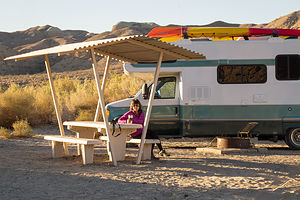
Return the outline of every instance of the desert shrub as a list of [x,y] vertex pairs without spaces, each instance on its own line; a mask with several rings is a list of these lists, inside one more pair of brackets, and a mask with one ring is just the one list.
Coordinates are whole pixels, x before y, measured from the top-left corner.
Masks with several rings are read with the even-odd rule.
[[96,108],[97,104],[98,98],[97,92],[95,88],[94,83],[95,82],[87,80],[80,84],[76,84],[76,89],[67,96],[65,97],[66,105],[70,111],[77,113],[79,109],[80,110],[85,109]]
[[0,84],[0,94],[4,92],[5,90]]
[[[30,86],[22,87],[13,84],[6,90],[0,90],[0,125],[9,128],[16,120],[27,120],[32,125],[55,123],[57,123],[50,87],[48,82],[44,82],[38,86]],[[86,80],[82,81],[66,78],[54,80],[54,84],[58,98],[59,107],[62,112],[62,116],[63,120],[93,120],[98,101],[98,94],[95,82],[94,80]],[[139,90],[140,90],[144,80],[136,77],[129,77],[124,74],[111,73],[108,77],[106,87],[104,93],[105,104],[132,96]],[[102,120],[102,115],[100,115],[100,120]]]
[[19,86],[15,85],[11,85],[5,92],[1,94],[0,99],[0,124],[1,126],[10,127],[15,120],[20,119],[30,119],[32,116],[33,111],[34,113],[33,105],[34,99],[32,95],[32,90],[25,87],[26,88],[22,88]]
[[[66,99],[68,99],[71,93],[75,92],[76,90],[76,85],[80,83],[80,81],[78,80],[73,80],[66,77],[65,78],[61,78],[54,81],[54,85],[57,96],[58,104],[59,104],[59,108],[62,113],[64,119],[68,121],[70,113],[66,109]],[[51,96],[52,105],[53,103],[52,97]],[[65,114],[68,113],[68,114],[66,117]],[[50,87],[49,85],[49,89],[50,91]]]
[[86,80],[82,82],[84,83],[79,83],[77,82],[74,84],[76,87],[74,91],[70,92],[70,94],[64,98],[64,103],[69,112],[73,114],[73,119],[76,118],[76,120],[91,120],[94,118],[92,117],[86,117],[89,116],[87,115],[92,116],[96,109],[97,105],[98,98],[95,83],[94,81]]
[[14,122],[12,126],[14,130],[13,129],[12,135],[15,137],[31,137],[33,135],[33,131],[27,120],[20,120],[15,122]]
[[[98,94],[96,85],[95,80],[85,80],[81,82],[77,80],[72,80],[65,79],[61,80],[57,80],[60,84],[57,88],[57,92],[60,96],[60,106],[64,109],[64,113],[66,112],[71,113],[72,116],[69,116],[68,120],[79,120],[77,121],[93,120],[97,106],[98,100]],[[145,80],[139,78],[133,77],[129,77],[124,74],[111,73],[109,74],[104,92],[104,99],[106,104],[115,101],[126,98],[132,96],[140,89]],[[68,89],[64,89],[62,85],[67,85]],[[98,120],[103,120],[102,114]],[[59,91],[62,89],[64,91]]]
[[91,109],[89,110],[85,109],[83,110],[79,110],[76,117],[75,121],[92,121],[94,120],[95,110],[96,109],[91,110]]
[[72,80],[68,78],[63,78],[65,79],[58,79],[54,81],[54,86],[58,95],[61,96],[67,96],[72,92],[76,91],[76,83],[77,85],[79,81],[77,80]]
[[11,138],[12,135],[10,130],[6,128],[2,127],[0,127],[0,138]]
[[34,109],[34,113],[31,118],[30,123],[30,124],[34,125],[41,124],[48,124],[53,122],[53,118],[55,114],[54,106],[53,102],[49,85],[43,85],[40,87],[35,88],[35,92],[33,94],[34,100],[33,105]]
[[111,102],[126,98],[132,96],[138,91],[141,89],[142,85],[144,82],[144,80],[136,77],[128,77],[127,75],[123,74],[112,73],[110,75],[106,85],[106,88],[104,93],[106,103]]

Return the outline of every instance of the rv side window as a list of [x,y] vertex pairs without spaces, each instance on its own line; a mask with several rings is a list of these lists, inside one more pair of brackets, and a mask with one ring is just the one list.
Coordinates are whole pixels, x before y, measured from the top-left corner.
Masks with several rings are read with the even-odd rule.
[[[174,77],[162,77],[158,79],[155,96],[154,98],[157,99],[173,99],[175,98],[176,84],[176,78]],[[149,89],[152,88],[152,83],[149,87]]]
[[279,80],[299,80],[300,78],[300,55],[296,55],[277,55],[275,59],[275,69],[276,79]]
[[246,84],[265,83],[267,80],[267,69],[265,65],[219,65],[217,69],[217,79],[218,83],[223,84]]

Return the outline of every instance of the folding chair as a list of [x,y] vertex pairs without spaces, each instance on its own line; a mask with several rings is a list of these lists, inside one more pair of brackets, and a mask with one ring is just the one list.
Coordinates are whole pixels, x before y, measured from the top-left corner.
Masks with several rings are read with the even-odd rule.
[[238,137],[243,137],[245,134],[247,139],[248,138],[250,137],[250,134],[255,127],[260,123],[256,122],[248,122],[247,125],[238,132]]

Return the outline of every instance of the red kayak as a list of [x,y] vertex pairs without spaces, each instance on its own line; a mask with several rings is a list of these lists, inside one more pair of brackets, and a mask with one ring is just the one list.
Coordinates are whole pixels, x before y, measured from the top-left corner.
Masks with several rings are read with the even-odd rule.
[[271,36],[276,36],[274,37],[283,36],[300,36],[300,30],[292,29],[283,29],[261,28],[250,28],[230,27],[158,27],[151,30],[148,34],[148,36],[153,37],[165,38],[166,37],[190,38],[201,37],[221,38],[226,37],[250,37]]

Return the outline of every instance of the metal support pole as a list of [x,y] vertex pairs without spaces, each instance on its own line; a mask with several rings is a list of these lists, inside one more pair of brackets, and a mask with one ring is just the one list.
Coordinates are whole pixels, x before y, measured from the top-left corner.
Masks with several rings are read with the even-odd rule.
[[[108,55],[106,62],[106,64],[103,77],[101,89],[103,94],[104,94],[104,90],[107,78],[108,72],[110,65],[111,61],[111,57],[109,56]],[[100,112],[100,101],[98,101],[97,107],[94,119],[95,122],[99,120]]]
[[[45,64],[49,81],[51,91],[54,104],[55,109],[58,122],[60,133],[63,137],[65,135],[63,127],[63,125],[60,111],[59,109],[57,97],[55,89],[52,75],[51,71],[50,64],[48,57],[48,55],[46,55],[44,56],[45,60]],[[69,155],[69,153],[67,143],[64,143],[64,148],[66,156],[67,155]]]
[[[107,141],[110,145],[110,150],[113,164],[116,166],[117,166],[117,162],[115,158],[114,149],[115,148],[111,142],[109,142],[113,140],[111,140],[112,134],[111,136],[109,125],[108,118],[106,114],[105,104],[104,99],[103,92],[101,88],[100,80],[99,75],[97,71],[97,63],[95,57],[94,49],[91,49],[90,51],[92,62],[93,70],[96,82],[97,89],[99,98],[100,106],[101,106],[102,114],[104,120],[106,132],[108,137],[108,141]],[[103,89],[104,91],[104,88]],[[109,149],[108,150],[109,152]]]
[[140,146],[137,159],[136,164],[140,164],[142,156],[144,145],[145,140],[148,127],[151,113],[153,101],[158,79],[159,74],[162,61],[163,57],[163,52],[160,52],[160,54],[159,58],[155,72],[154,79],[152,86],[151,92],[149,100],[146,114],[145,118],[143,131],[142,133]]

